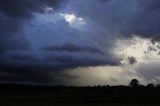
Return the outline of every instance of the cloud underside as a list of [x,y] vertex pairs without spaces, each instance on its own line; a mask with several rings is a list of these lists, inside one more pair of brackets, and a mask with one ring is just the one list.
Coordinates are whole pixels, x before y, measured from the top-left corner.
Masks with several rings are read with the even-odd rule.
[[[135,0],[131,1],[127,0],[123,0],[119,1],[115,0],[84,0],[86,1],[78,0],[15,0],[1,0],[0,7],[0,75],[2,81],[18,81],[49,82],[54,80],[57,83],[64,83],[64,80],[68,78],[74,79],[78,77],[64,72],[64,70],[73,70],[80,67],[97,67],[101,66],[122,67],[123,56],[116,55],[119,51],[115,51],[117,40],[122,39],[129,40],[137,36],[140,38],[150,39],[151,43],[159,42],[160,28],[160,1],[156,0]],[[127,57],[128,65],[133,65],[138,64],[139,60],[133,55]]]

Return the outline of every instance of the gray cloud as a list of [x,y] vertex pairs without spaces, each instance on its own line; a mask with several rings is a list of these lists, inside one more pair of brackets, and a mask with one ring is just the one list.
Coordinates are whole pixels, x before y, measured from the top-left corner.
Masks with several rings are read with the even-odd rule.
[[145,79],[146,81],[154,83],[159,84],[160,79],[159,75],[160,77],[160,70],[159,72],[160,67],[158,66],[160,66],[158,62],[151,62],[147,64],[146,63],[142,63],[136,67],[135,68],[136,72],[138,76]]

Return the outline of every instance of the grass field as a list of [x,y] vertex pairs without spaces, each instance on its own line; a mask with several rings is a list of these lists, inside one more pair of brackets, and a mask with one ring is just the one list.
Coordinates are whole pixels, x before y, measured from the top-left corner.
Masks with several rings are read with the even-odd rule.
[[160,106],[160,99],[159,101],[160,95],[160,89],[158,88],[150,88],[140,87],[136,88],[124,87],[51,87],[31,86],[21,86],[17,85],[19,86],[1,86],[0,89],[0,106],[83,106],[133,106]]

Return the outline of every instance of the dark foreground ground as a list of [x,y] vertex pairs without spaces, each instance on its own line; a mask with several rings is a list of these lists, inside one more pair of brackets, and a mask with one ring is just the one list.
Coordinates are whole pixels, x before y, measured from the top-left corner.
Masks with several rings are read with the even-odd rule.
[[17,85],[0,85],[0,106],[82,106],[80,105],[89,106],[160,106],[160,88],[158,87],[151,88],[145,87],[127,87],[123,86],[107,87],[65,87],[59,86],[55,87],[43,86],[37,86]]

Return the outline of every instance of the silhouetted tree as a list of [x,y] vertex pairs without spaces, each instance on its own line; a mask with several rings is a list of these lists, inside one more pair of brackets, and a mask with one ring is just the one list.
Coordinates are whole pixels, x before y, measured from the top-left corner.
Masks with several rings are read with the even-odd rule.
[[129,85],[129,86],[134,87],[140,86],[139,85],[139,81],[136,79],[132,79]]
[[155,87],[154,84],[150,83],[145,87],[150,88],[154,88]]

